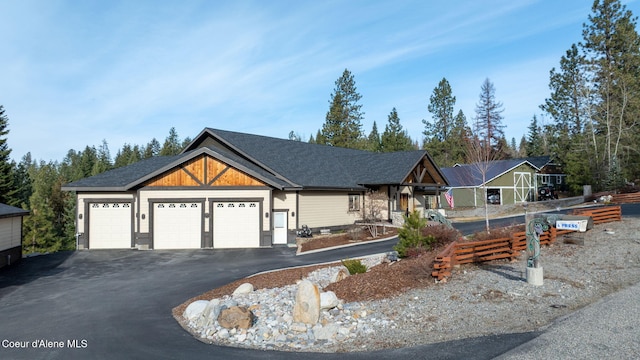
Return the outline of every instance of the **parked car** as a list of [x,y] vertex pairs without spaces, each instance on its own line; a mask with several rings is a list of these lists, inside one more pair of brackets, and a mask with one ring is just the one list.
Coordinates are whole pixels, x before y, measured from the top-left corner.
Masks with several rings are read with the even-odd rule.
[[545,185],[538,188],[538,201],[555,199],[559,199],[556,191],[554,187],[549,185]]
[[500,195],[498,194],[491,194],[487,196],[488,202],[490,204],[500,204]]

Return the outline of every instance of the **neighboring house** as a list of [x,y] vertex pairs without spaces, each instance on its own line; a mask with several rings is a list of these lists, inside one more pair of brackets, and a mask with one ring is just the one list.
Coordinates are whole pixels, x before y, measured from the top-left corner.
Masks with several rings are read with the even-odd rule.
[[152,158],[65,185],[63,190],[76,192],[78,248],[128,248],[151,249],[196,248],[250,248],[295,243],[295,230],[306,225],[317,231],[321,228],[342,228],[367,218],[368,194],[372,190],[384,194],[381,212],[385,221],[405,212],[424,209],[426,188],[438,192],[449,184],[426,151],[379,153],[319,145],[249,134],[205,128],[180,155]]
[[0,203],[0,268],[17,263],[22,257],[22,218],[30,213],[28,211],[15,207]]
[[[484,206],[485,201],[494,205],[519,203],[533,200],[536,192],[536,174],[540,169],[525,159],[513,159],[511,160],[501,160],[484,163],[467,164],[441,169],[443,173],[448,180],[451,188],[455,207],[475,207]],[[483,192],[486,184],[487,194],[486,199]],[[443,195],[440,203],[447,204]],[[483,173],[484,172],[486,181],[483,182]]]
[[566,174],[564,174],[559,164],[550,156],[540,156],[538,157],[530,157],[522,159],[528,161],[539,169],[538,173],[536,175],[536,188],[542,186],[546,185],[555,187],[558,191],[563,191],[567,190],[566,181]]

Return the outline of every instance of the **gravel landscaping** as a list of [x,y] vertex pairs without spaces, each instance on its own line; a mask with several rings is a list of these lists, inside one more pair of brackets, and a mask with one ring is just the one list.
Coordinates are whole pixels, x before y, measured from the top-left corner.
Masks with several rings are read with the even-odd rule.
[[[640,281],[640,220],[625,219],[621,222],[598,225],[586,233],[576,233],[560,238],[552,247],[543,247],[541,257],[544,274],[544,286],[533,286],[525,282],[526,260],[525,254],[515,261],[497,261],[476,265],[466,265],[455,268],[447,282],[436,283],[430,275],[434,253],[417,258],[373,266],[368,273],[351,276],[323,288],[334,292],[343,301],[338,310],[325,311],[323,324],[306,329],[306,338],[288,337],[284,330],[292,326],[275,323],[289,316],[276,316],[270,327],[279,327],[280,345],[268,342],[267,327],[238,334],[242,342],[234,338],[219,339],[214,334],[206,338],[192,329],[182,316],[187,305],[195,300],[227,297],[242,283],[249,282],[257,289],[274,289],[270,296],[293,291],[291,286],[314,270],[317,277],[319,267],[298,268],[257,275],[211,291],[174,308],[173,315],[185,328],[202,341],[225,345],[284,350],[327,352],[369,351],[418,345],[488,335],[533,331],[543,328],[559,317],[585,306],[611,293]],[[328,337],[316,338],[323,326],[337,321],[336,334]],[[259,310],[263,314],[277,313],[277,308],[266,311],[264,303]]]

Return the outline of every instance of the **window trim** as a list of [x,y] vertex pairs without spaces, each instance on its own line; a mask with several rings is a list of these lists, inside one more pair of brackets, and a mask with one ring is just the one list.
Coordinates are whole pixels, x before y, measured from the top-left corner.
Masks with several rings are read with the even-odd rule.
[[361,204],[360,202],[361,194],[357,194],[353,193],[352,194],[348,194],[348,211],[351,212],[359,212],[361,209]]

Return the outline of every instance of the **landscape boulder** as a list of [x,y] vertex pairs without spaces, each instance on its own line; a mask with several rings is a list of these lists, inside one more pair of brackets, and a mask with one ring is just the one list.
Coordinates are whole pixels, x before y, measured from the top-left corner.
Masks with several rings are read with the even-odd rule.
[[338,271],[333,274],[331,278],[331,283],[335,283],[345,279],[350,276],[349,272],[347,268],[343,266],[344,267],[340,267]]
[[248,294],[254,291],[254,287],[252,284],[248,283],[244,283],[241,285],[233,292],[232,296],[239,295]]
[[320,308],[323,309],[331,309],[337,307],[339,304],[339,300],[335,293],[331,291],[327,291],[320,294]]
[[302,280],[298,285],[298,289],[296,293],[293,314],[293,319],[295,322],[299,322],[307,324],[315,324],[318,322],[320,314],[320,295],[318,286],[307,280]]
[[209,327],[215,322],[219,315],[222,307],[221,303],[219,299],[212,299],[207,305],[196,320],[196,326],[201,327]]
[[316,325],[313,329],[314,336],[316,340],[331,340],[335,338],[340,328],[336,323],[331,323],[324,326]]
[[210,302],[206,300],[198,300],[189,304],[186,308],[183,315],[187,320],[192,321],[198,318]]
[[253,323],[254,317],[253,313],[245,307],[237,306],[232,306],[232,307],[221,310],[217,320],[220,326],[229,329],[239,328],[242,329],[247,329],[251,327]]

